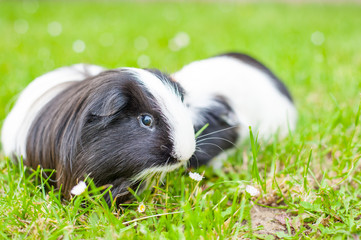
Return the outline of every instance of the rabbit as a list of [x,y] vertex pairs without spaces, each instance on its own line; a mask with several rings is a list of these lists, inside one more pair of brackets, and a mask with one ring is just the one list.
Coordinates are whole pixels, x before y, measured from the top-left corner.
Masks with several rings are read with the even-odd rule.
[[[77,64],[72,66],[62,67],[37,78],[26,87],[5,120],[2,129],[1,140],[5,155],[16,158],[22,156],[25,165],[34,169],[38,167],[55,170],[49,179],[62,193],[65,198],[71,198],[71,189],[80,181],[90,175],[96,186],[112,185],[111,194],[118,205],[132,197],[127,188],[143,190],[152,176],[172,171],[186,164],[195,152],[195,132],[189,109],[183,102],[184,89],[167,75],[157,70],[126,68],[107,70],[95,65]],[[110,196],[106,193],[105,198],[108,204],[112,204]]]
[[249,126],[251,126],[253,134],[263,141],[270,140],[276,133],[282,139],[295,129],[297,121],[297,111],[290,93],[284,84],[264,65],[255,59],[243,53],[232,52],[218,55],[207,59],[192,62],[170,76],[181,85],[185,91],[184,101],[190,109],[194,126],[196,132],[208,123],[208,127],[202,132],[197,140],[197,151],[189,162],[194,168],[208,163],[216,168],[221,167],[222,163],[218,160],[224,158],[223,154],[228,149],[236,149],[239,143],[249,138]]

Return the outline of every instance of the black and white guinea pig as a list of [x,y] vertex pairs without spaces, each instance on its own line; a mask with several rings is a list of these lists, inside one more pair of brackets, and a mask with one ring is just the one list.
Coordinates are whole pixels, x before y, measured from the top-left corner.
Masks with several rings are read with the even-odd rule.
[[[185,90],[185,102],[190,108],[192,115],[192,119],[196,132],[206,124],[210,125],[205,129],[197,140],[197,151],[190,161],[191,165],[196,167],[209,162],[225,150],[231,148],[241,141],[249,137],[249,125],[256,137],[257,131],[259,139],[267,140],[277,133],[280,138],[285,137],[289,132],[294,130],[297,122],[297,112],[290,94],[284,84],[266,67],[262,63],[247,55],[239,53],[227,53],[203,60],[193,62],[183,67],[180,71],[176,72],[172,76]],[[219,167],[219,161],[212,161],[213,166]]]
[[[112,185],[111,191],[118,203],[130,198],[128,187],[135,189],[142,183],[141,189],[146,183],[141,181],[155,174],[160,174],[171,171],[187,163],[195,151],[195,135],[190,112],[183,102],[184,89],[168,76],[156,70],[146,70],[131,68],[123,68],[112,70],[106,70],[98,66],[81,64],[59,68],[36,79],[28,85],[19,97],[15,105],[4,121],[1,138],[4,152],[7,156],[23,156],[25,165],[35,169],[39,166],[44,169],[56,169],[51,179],[54,185],[62,190],[65,197],[69,199],[71,189],[88,175],[92,177],[96,186]],[[105,198],[110,203],[109,195]]]

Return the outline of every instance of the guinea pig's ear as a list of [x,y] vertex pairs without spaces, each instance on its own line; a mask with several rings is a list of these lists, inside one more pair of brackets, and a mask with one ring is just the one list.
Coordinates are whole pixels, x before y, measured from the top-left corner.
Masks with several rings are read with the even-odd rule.
[[121,93],[120,89],[113,89],[108,91],[101,94],[97,94],[94,104],[92,104],[92,107],[90,113],[95,116],[104,117],[113,115],[120,111],[126,105],[128,101],[128,97]]

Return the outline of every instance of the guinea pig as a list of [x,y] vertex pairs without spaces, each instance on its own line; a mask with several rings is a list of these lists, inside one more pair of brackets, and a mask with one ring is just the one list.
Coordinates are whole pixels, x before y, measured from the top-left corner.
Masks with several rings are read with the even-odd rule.
[[294,130],[297,122],[297,112],[290,93],[281,80],[264,65],[250,56],[240,53],[228,53],[190,63],[171,76],[185,89],[185,102],[189,107],[192,113],[192,119],[196,132],[208,123],[208,127],[203,131],[197,140],[197,151],[190,161],[192,166],[196,166],[209,163],[218,168],[220,161],[210,161],[214,159],[218,160],[220,154],[226,150],[238,145],[242,141],[249,137],[249,126],[251,126],[253,134],[263,141],[267,141],[276,134],[281,138],[285,137],[289,132]]
[[[190,112],[183,102],[184,89],[167,75],[155,70],[148,70],[132,68],[123,68],[112,70],[105,70],[98,66],[81,64],[57,69],[36,79],[25,88],[3,124],[1,139],[5,155],[23,157],[24,164],[34,169],[38,167],[55,170],[51,177],[51,182],[62,191],[64,198],[70,198],[70,191],[78,182],[88,176],[92,178],[96,186],[112,185],[111,192],[117,203],[123,202],[131,197],[128,188],[136,189],[145,187],[147,181],[151,176],[168,172],[186,164],[195,151],[195,134]],[[110,195],[105,195],[106,201],[110,204]]]

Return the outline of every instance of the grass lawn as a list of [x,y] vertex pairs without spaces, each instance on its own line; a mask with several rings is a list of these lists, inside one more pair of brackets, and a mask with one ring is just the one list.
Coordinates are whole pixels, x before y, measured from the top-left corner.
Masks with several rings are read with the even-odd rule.
[[[293,238],[359,238],[361,231],[361,130],[360,126],[361,58],[361,5],[343,4],[326,5],[316,4],[267,4],[201,3],[173,4],[169,3],[73,2],[1,1],[0,9],[0,119],[4,118],[18,93],[34,78],[57,67],[82,62],[97,64],[110,68],[125,66],[154,67],[169,72],[176,71],[189,62],[233,50],[249,53],[269,66],[289,87],[299,111],[298,129],[285,140],[259,144],[253,147],[250,142],[240,146],[239,151],[228,159],[221,170],[203,167],[194,171],[204,174],[204,179],[199,182],[192,180],[184,169],[168,174],[163,183],[157,183],[153,191],[146,191],[117,210],[105,206],[99,195],[82,195],[69,202],[61,201],[56,191],[44,192],[43,183],[35,181],[33,177],[24,174],[24,168],[13,164],[0,155],[0,238],[59,239],[113,238],[158,239],[179,239],[272,238],[278,237]],[[261,191],[260,197],[253,197],[244,191],[247,184],[256,187]],[[146,210],[140,213],[137,208],[142,201]]]

